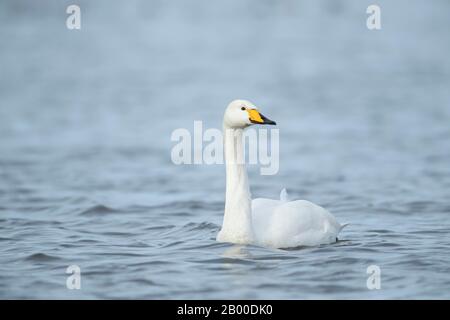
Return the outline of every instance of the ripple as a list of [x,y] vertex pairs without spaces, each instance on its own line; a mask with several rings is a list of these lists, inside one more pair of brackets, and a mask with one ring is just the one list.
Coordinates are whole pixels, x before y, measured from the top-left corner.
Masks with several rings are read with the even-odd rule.
[[163,204],[156,205],[149,207],[153,210],[166,212],[169,211],[176,212],[180,210],[184,210],[184,212],[190,212],[198,210],[222,210],[223,204],[222,202],[211,202],[213,203],[202,201],[191,200],[189,201],[173,201]]
[[215,230],[219,228],[220,227],[214,224],[215,223],[206,222],[203,222],[199,223],[188,223],[183,226],[183,229],[188,231],[203,230]]
[[254,262],[250,260],[233,258],[224,257],[222,258],[203,259],[201,260],[190,260],[193,262],[203,264],[231,264],[248,265],[252,265],[255,263]]
[[32,254],[26,257],[25,256],[25,260],[35,262],[48,262],[60,260],[60,258],[55,256],[50,255],[43,253],[34,253],[36,254]]
[[371,229],[369,230],[368,231],[368,232],[372,232],[382,234],[389,234],[394,233],[394,231],[385,229]]
[[80,212],[80,215],[93,216],[98,215],[102,215],[119,212],[118,210],[111,208],[101,204],[97,204],[97,205],[92,206]]

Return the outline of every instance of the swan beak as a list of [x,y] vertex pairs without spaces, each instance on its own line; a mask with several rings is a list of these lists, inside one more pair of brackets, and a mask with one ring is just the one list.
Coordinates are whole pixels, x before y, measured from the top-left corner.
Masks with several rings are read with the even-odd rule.
[[249,117],[250,122],[251,122],[255,124],[259,124],[276,125],[276,122],[271,120],[267,118],[258,111],[259,110],[253,109],[249,109],[251,110],[247,110]]

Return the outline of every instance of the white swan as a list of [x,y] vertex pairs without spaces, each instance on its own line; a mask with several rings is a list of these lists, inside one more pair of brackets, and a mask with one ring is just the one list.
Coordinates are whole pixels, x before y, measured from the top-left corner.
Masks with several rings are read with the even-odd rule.
[[264,117],[251,102],[244,100],[235,100],[229,104],[225,112],[223,121],[224,137],[224,149],[226,168],[226,194],[225,209],[222,228],[217,236],[217,241],[241,244],[252,244],[275,248],[289,248],[303,246],[313,246],[336,242],[338,234],[346,224],[341,225],[328,211],[321,207],[305,200],[288,201],[285,188],[281,193],[279,200],[260,198],[251,200],[247,173],[245,163],[236,159],[243,159],[243,143],[242,139],[243,129],[253,124],[276,124],[275,122]]

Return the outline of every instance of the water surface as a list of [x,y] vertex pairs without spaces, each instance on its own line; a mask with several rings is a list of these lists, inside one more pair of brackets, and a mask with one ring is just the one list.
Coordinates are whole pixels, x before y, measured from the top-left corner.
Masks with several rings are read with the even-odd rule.
[[[0,4],[1,67],[0,94],[0,298],[146,298],[250,298],[323,299],[450,298],[450,165],[450,59],[449,18],[450,2],[434,0],[432,5],[422,1],[378,1],[382,9],[382,31],[368,31],[365,25],[367,1],[228,1],[223,3],[199,1],[129,1],[112,5],[108,1],[82,2],[82,30],[69,32],[65,27],[67,1],[5,1]],[[218,243],[214,240],[222,222],[225,180],[223,166],[175,166],[170,160],[170,133],[177,128],[193,129],[193,120],[203,120],[205,127],[220,127],[224,106],[234,98],[248,98],[257,104],[266,116],[277,121],[280,132],[280,172],[274,176],[261,176],[257,166],[249,167],[252,193],[256,197],[277,197],[284,186],[293,198],[310,200],[329,209],[341,222],[350,222],[335,245],[281,250]],[[67,290],[65,269],[72,263],[81,267],[82,290]],[[381,268],[381,290],[368,290],[366,269],[372,264]]]

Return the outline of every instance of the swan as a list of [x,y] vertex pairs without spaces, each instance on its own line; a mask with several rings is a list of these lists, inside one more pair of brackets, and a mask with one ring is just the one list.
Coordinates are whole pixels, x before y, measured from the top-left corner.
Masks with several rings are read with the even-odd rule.
[[289,201],[286,189],[282,189],[279,200],[262,198],[251,199],[247,173],[244,161],[236,161],[236,159],[243,159],[243,130],[253,124],[259,124],[276,125],[276,123],[262,115],[259,111],[251,102],[244,100],[234,100],[226,108],[223,120],[224,144],[224,150],[226,169],[226,184],[225,207],[222,227],[217,236],[216,241],[238,244],[252,244],[265,247],[278,248],[292,248],[302,246],[314,246],[336,242],[338,234],[347,224],[340,224],[330,212],[315,204],[305,200]]

